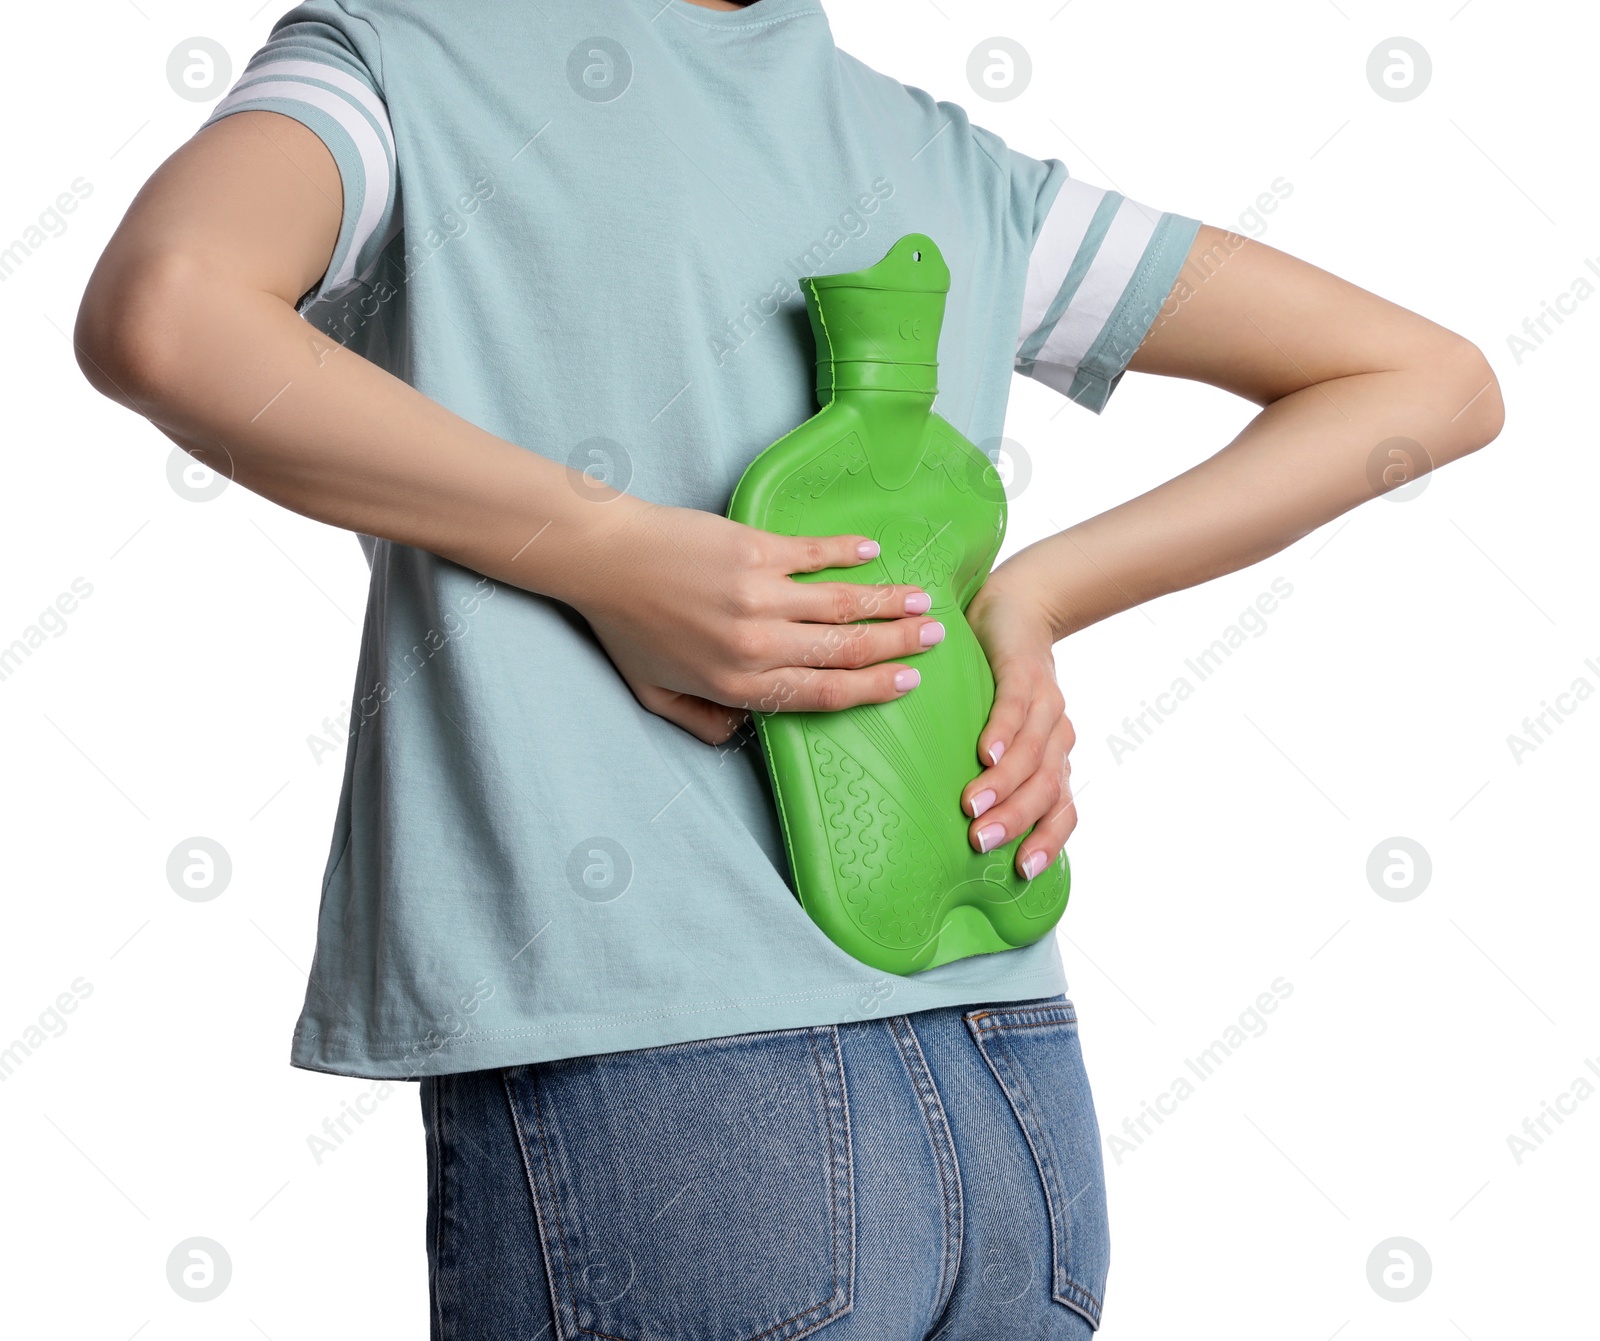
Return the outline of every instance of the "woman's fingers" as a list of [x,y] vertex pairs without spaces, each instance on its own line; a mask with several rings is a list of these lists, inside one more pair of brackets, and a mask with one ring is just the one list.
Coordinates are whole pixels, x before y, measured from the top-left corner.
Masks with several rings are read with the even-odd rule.
[[836,582],[804,582],[790,581],[781,602],[783,608],[771,611],[779,617],[798,620],[841,624],[870,619],[887,620],[926,614],[931,606],[931,596],[920,587],[905,584]]
[[943,624],[928,617],[930,594],[913,584],[849,580],[850,571],[879,558],[879,544],[861,535],[800,537],[775,534],[692,509],[650,505],[651,526],[633,528],[619,543],[643,580],[619,584],[581,610],[598,640],[642,705],[708,743],[722,744],[742,726],[745,712],[830,711],[899,698],[915,689],[922,677],[903,661],[942,641]]
[[1017,871],[1032,880],[1057,856],[1077,821],[1071,796],[1069,754],[1076,738],[1053,674],[1026,662],[1012,662],[997,669],[996,705],[979,740],[980,755],[1000,744],[999,762],[986,769],[962,790],[962,809],[972,817],[968,830],[969,840],[978,851],[990,852],[1020,835],[1028,835],[1016,854]]
[[961,794],[962,811],[976,818],[1006,799],[1037,769],[1045,743],[1063,718],[1064,702],[1053,676],[1027,668],[999,668],[995,702],[989,721],[979,737],[979,758],[992,751],[997,760],[966,785]]
[[785,574],[820,571],[832,567],[853,567],[870,561],[878,556],[880,548],[877,542],[859,534],[815,537],[784,537],[772,536],[774,561]]
[[1023,833],[1054,807],[1057,797],[1050,789],[1059,785],[1061,771],[1052,755],[1048,733],[1041,738],[1036,730],[1025,729],[1018,739],[1016,754],[1030,752],[1035,761],[1013,787],[991,804],[983,805],[983,792],[977,796],[979,813],[969,823],[969,837],[978,851],[990,851]]
[[[747,584],[739,598],[741,609],[753,618],[740,633],[734,659],[747,671],[827,669],[854,671],[889,659],[911,656],[943,641],[944,627],[940,621],[924,618],[932,603],[930,594],[916,584],[837,581],[795,582],[790,575],[858,565],[878,556],[878,544],[860,536],[784,537],[763,533],[758,543],[767,572],[782,575],[776,583],[758,577]],[[892,684],[892,674],[875,689],[862,686],[860,701],[883,701],[885,684]],[[766,685],[762,695],[769,696],[778,686]],[[824,697],[838,695],[830,688]]]
[[755,712],[814,711],[833,712],[867,703],[887,702],[902,697],[915,689],[921,678],[916,668],[888,663],[855,670],[790,667],[755,677],[754,695],[747,705]]
[[1076,826],[1077,812],[1070,785],[1070,765],[1066,765],[1062,793],[1054,809],[1040,819],[1032,831],[1020,846],[1016,856],[1016,870],[1027,879],[1036,878],[1059,854]]
[[1018,872],[1032,879],[1054,858],[1075,822],[1070,789],[1070,766],[1060,732],[1052,734],[1041,753],[1040,765],[1005,799],[969,824],[969,837],[976,850],[988,852],[1022,834],[1029,835],[1016,856]]
[[974,814],[972,798],[989,789],[996,789],[997,795],[986,802],[992,806],[999,792],[987,772],[1001,764],[1006,750],[1026,721],[1032,696],[1032,686],[1020,684],[1018,677],[1003,673],[997,678],[995,699],[988,721],[977,739],[978,758],[986,770],[963,790],[962,807],[967,814]]
[[654,714],[673,722],[709,745],[721,744],[732,737],[749,717],[745,709],[728,707],[697,696],[668,690],[656,685],[629,683],[640,704]]
[[788,623],[777,626],[769,665],[780,668],[827,668],[855,670],[891,659],[915,655],[943,641],[946,631],[941,621],[907,616],[898,620],[866,624],[818,624]]

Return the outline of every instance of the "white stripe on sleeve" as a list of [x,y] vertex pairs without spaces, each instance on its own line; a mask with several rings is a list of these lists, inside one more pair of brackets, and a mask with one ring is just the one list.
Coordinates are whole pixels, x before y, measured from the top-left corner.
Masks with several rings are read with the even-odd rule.
[[1123,198],[1071,302],[1038,353],[1036,361],[1075,371],[1105,326],[1130,283],[1156,227],[1156,214],[1135,202]]
[[1030,255],[1018,347],[1043,321],[1064,280],[1083,241],[1095,212],[1106,193],[1102,190],[1069,177],[1061,186]]
[[[388,203],[391,183],[390,147],[361,112],[349,100],[326,89],[295,79],[253,79],[250,71],[216,107],[213,118],[242,103],[261,98],[277,98],[304,103],[327,114],[345,130],[358,150],[365,178],[365,187],[350,244],[338,267],[322,287],[326,290],[336,289],[353,278],[358,258],[375,231]],[[341,73],[320,65],[311,65],[315,78],[336,82],[329,76]],[[380,121],[388,134],[387,117]],[[351,183],[344,184],[348,196]]]
[[318,80],[330,84],[348,94],[368,111],[378,125],[392,157],[394,153],[394,143],[386,106],[370,87],[347,72],[332,65],[302,60],[281,59],[268,61],[245,71],[235,86],[234,91],[262,78],[300,78]]

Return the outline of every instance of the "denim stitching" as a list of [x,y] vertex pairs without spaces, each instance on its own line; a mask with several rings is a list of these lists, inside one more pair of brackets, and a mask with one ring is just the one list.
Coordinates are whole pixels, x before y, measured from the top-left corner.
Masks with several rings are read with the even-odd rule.
[[[531,1206],[534,1214],[536,1234],[539,1242],[540,1256],[545,1269],[546,1292],[550,1310],[552,1334],[560,1341],[561,1315],[556,1289],[556,1277],[547,1242],[547,1234],[538,1194],[533,1184],[525,1152],[523,1158]],[[499,1072],[501,1096],[505,1102],[520,1146],[523,1142],[517,1107],[512,1098],[505,1070]],[[528,1083],[531,1087],[534,1083],[530,1074]]]
[[[1023,1073],[1002,1051],[992,1054],[984,1044],[985,1027],[978,1024],[981,1015],[968,1016],[968,1024],[979,1050],[1006,1096],[1036,1162],[1050,1215],[1052,1256],[1052,1298],[1086,1317],[1098,1330],[1102,1308],[1101,1301],[1072,1278],[1064,1257],[1070,1250],[1070,1242],[1064,1245],[1060,1242],[1063,1232],[1070,1237],[1070,1220],[1063,1230],[1057,1216],[1055,1190],[1059,1181],[1047,1151],[1037,1142],[1023,1113],[1032,1097]],[[1035,1021],[1031,1024],[996,1025],[987,1027],[993,1030],[1036,1026],[1050,1021]],[[1016,1092],[1025,1100],[1020,1106],[1001,1070],[1012,1076]],[[1062,1004],[1048,1008],[1036,1008],[1026,1013],[1043,1014],[1049,1009],[1062,1010]],[[1025,1012],[989,1012],[995,1014],[1020,1014]]]
[[432,1141],[435,1148],[434,1191],[436,1210],[434,1228],[434,1258],[433,1301],[438,1330],[438,1341],[448,1341],[445,1331],[441,1294],[443,1225],[444,1214],[443,1195],[443,1154],[440,1122],[439,1081],[435,1081],[429,1091],[432,1113]]
[[908,1046],[904,1027],[910,1023],[904,1016],[886,1017],[881,1023],[890,1034],[907,1072],[930,1145],[940,1186],[943,1235],[941,1245],[940,1275],[936,1284],[934,1318],[940,1317],[948,1301],[948,1290],[953,1286],[952,1255],[952,1199],[946,1147],[940,1140],[940,1127],[949,1134],[937,1096],[929,1103],[922,1073],[927,1063],[914,1034]]
[[[903,1015],[886,1020],[911,1076],[913,1086],[931,1142],[940,1179],[945,1238],[942,1251],[941,1272],[934,1318],[940,1317],[948,1306],[959,1267],[964,1235],[964,1199],[956,1153],[946,1114],[910,1019]],[[906,1051],[901,1032],[909,1037],[910,1047],[916,1054],[916,1066]]]
[[820,1094],[825,1109],[829,1153],[828,1174],[830,1224],[830,1252],[833,1274],[829,1303],[838,1297],[838,1231],[837,1198],[832,1104],[814,1031],[807,1030],[807,1039],[818,1081]]
[[964,1197],[957,1154],[945,1111],[909,1015],[887,1017],[883,1023],[888,1027],[909,1073],[934,1152],[940,1182],[945,1235],[941,1260],[941,1272],[932,1316],[934,1330],[950,1304],[962,1254],[964,1234]]
[[[1077,1019],[1074,1006],[1069,1002],[1059,1002],[1048,1006],[1027,1007],[1014,1010],[982,1010],[969,1013],[965,1018],[971,1023],[985,1030],[1034,1026],[1045,1023],[1056,1022],[1077,1024]],[[985,1025],[979,1022],[989,1019],[1018,1019],[1021,1023]],[[1053,1014],[1062,1014],[1065,1018],[1054,1021],[1039,1019],[1026,1019],[1030,1016],[1044,1016]]]
[[1027,1097],[1025,1088],[1010,1061],[1003,1053],[991,1057],[980,1036],[978,1040],[980,1050],[1012,1108],[1041,1175],[1041,1183],[1049,1214],[1052,1234],[1052,1292],[1058,1289],[1063,1273],[1061,1261],[1062,1252],[1057,1225],[1054,1166],[1040,1144],[1035,1141],[1029,1124],[1019,1109],[1013,1093],[1020,1092]]
[[[831,1250],[833,1282],[829,1298],[807,1307],[744,1341],[760,1341],[822,1310],[827,1310],[839,1298],[838,1275],[839,1240],[836,1155],[834,1147],[835,1114],[833,1101],[835,1092],[827,1080],[816,1038],[817,1028],[830,1029],[832,1025],[805,1028],[808,1044],[816,1070],[825,1112],[829,1146],[828,1174],[830,1222],[832,1226]],[[785,1341],[796,1341],[853,1309],[853,1297],[847,1304],[801,1326],[799,1330],[784,1333]],[[579,1329],[608,1341],[629,1341],[591,1329]],[[842,1082],[842,1058],[838,1072]]]
[[849,1274],[844,1306],[840,1313],[853,1311],[855,1275],[855,1217],[853,1139],[848,1090],[837,1025],[822,1026],[832,1042],[834,1071],[838,1081],[837,1090],[844,1142],[844,1172],[847,1190],[846,1208],[848,1212],[848,1252]]
[[[501,1076],[530,1184],[551,1293],[552,1314],[557,1341],[564,1341],[564,1312],[555,1284],[556,1276],[547,1247],[536,1177],[529,1162],[530,1154],[518,1107],[511,1099],[509,1072],[514,1069],[529,1072],[527,1078],[545,1171],[545,1191],[552,1200],[552,1212],[557,1213],[556,1234],[561,1251],[564,1289],[573,1298],[572,1275],[564,1228],[559,1221],[556,1186],[550,1164],[542,1108],[530,1067],[502,1069]],[[835,1088],[828,1083],[815,1036],[817,1029],[835,1030],[835,1026],[803,1027],[818,1076],[827,1121],[829,1148],[828,1174],[830,1219],[833,1226],[831,1249],[833,1280],[830,1298],[807,1307],[746,1340],[759,1341],[817,1312],[827,1310],[840,1298],[838,1275],[840,1236],[838,1225],[838,1155],[835,1149],[835,1129],[838,1119],[834,1106]],[[846,1297],[844,1307],[835,1309],[785,1335],[786,1341],[796,1341],[853,1309],[853,1297]],[[578,1323],[574,1304],[571,1320],[578,1333],[611,1341],[630,1341]],[[845,1164],[854,1174],[848,1128],[848,1113],[845,1109]],[[843,1082],[842,1059],[836,1057],[841,1086]],[[852,1281],[854,1261],[851,1255]]]
[[1066,1019],[1039,1019],[1008,1024],[992,1025],[977,1025],[979,1031],[986,1034],[1016,1029],[1034,1029],[1046,1027],[1054,1024],[1069,1025],[1076,1025],[1078,1021],[1074,1018]]
[[[1071,1237],[1070,1202],[1062,1208],[1058,1217],[1055,1208],[1055,1190],[1065,1193],[1065,1186],[1043,1142],[1036,1143],[1027,1122],[1022,1122],[1024,1133],[1039,1162],[1046,1181],[1046,1193],[1052,1208],[1052,1234],[1053,1264],[1052,1295],[1060,1302],[1085,1315],[1098,1328],[1100,1321],[1101,1301],[1074,1280],[1071,1273]],[[1004,1063],[1024,1101],[1023,1107],[1032,1115],[1036,1115],[1038,1106],[1023,1068],[1007,1057]],[[1060,1235],[1067,1237],[1064,1244],[1057,1243]],[[1031,1026],[998,1026],[1002,1028],[1030,1027]]]
[[[545,1260],[551,1297],[553,1327],[558,1341],[566,1341],[564,1312],[556,1285],[556,1272],[547,1241],[541,1206],[540,1183],[533,1167],[521,1113],[511,1094],[510,1068],[501,1070],[501,1079],[511,1113],[539,1228],[541,1254]],[[543,1118],[536,1083],[529,1068],[519,1068],[525,1072],[535,1121],[538,1125],[540,1149],[547,1176],[547,1190],[552,1199],[552,1212],[556,1214],[554,1181],[544,1137]],[[572,1295],[570,1283],[572,1274],[567,1252],[564,1229],[558,1215],[553,1227],[560,1252],[567,1295]],[[578,1325],[575,1308],[571,1323]]]

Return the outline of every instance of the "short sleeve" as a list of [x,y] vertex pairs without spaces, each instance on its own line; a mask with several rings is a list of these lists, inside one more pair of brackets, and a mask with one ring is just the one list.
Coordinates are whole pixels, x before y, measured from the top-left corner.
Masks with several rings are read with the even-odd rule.
[[338,298],[368,275],[399,228],[400,219],[398,166],[387,107],[373,68],[378,51],[370,25],[351,17],[330,0],[315,0],[287,12],[274,26],[266,43],[251,57],[238,80],[205,121],[206,126],[236,112],[255,109],[277,112],[301,121],[327,145],[335,160],[343,184],[343,216],[338,238],[327,272],[295,306],[302,314],[315,303]]
[[1015,362],[1015,370],[1047,385],[1098,414],[1102,411],[1131,359],[1170,294],[1200,225],[1198,220],[1148,207],[1117,193],[1066,176],[1049,206],[1031,250]]

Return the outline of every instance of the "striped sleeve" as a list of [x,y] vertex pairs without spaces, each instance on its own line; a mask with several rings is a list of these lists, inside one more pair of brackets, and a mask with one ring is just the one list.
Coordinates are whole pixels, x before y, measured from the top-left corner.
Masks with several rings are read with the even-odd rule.
[[394,139],[382,91],[351,35],[357,24],[328,0],[314,0],[285,14],[204,124],[209,125],[237,111],[264,110],[285,114],[303,123],[325,143],[335,159],[342,181],[343,213],[339,235],[326,273],[295,305],[302,314],[316,302],[337,299],[367,276],[400,227],[399,184]]
[[1195,219],[1149,208],[1121,195],[1069,177],[1062,182],[1035,240],[1028,269],[1014,368],[1097,413],[1101,412],[1135,352],[1169,296],[1200,225]]

